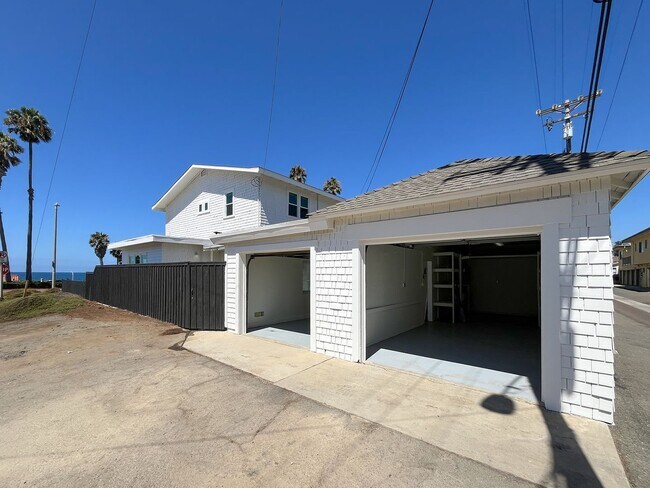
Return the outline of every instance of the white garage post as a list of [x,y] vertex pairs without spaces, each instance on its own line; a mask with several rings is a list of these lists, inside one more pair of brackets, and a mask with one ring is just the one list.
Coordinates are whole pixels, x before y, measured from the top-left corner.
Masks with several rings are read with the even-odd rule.
[[358,243],[352,250],[352,324],[351,338],[352,348],[352,361],[357,362],[363,361],[365,357],[365,341],[362,329],[364,321],[362,316],[365,309],[362,290],[364,271],[361,246]]
[[541,324],[541,399],[547,409],[560,412],[561,402],[561,358],[560,335],[560,286],[559,263],[559,224],[545,224],[541,234]]
[[317,315],[316,308],[318,289],[318,284],[316,278],[316,248],[312,245],[310,248],[310,349],[312,352],[316,352],[316,333]]
[[244,334],[248,331],[246,326],[247,320],[247,264],[248,254],[238,253],[237,256],[237,266],[238,270],[237,274],[238,278],[237,283],[237,294],[239,298],[239,304],[237,312],[236,331],[239,334]]

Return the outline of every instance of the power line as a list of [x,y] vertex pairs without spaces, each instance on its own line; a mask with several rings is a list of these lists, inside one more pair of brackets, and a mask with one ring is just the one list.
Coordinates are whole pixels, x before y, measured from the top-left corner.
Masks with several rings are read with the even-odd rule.
[[584,81],[586,72],[588,56],[588,52],[590,44],[589,42],[590,38],[592,21],[593,17],[595,2],[592,2],[590,12],[590,17],[588,25],[587,33],[587,37],[585,45],[585,50],[583,68],[581,81],[579,87],[580,91],[584,91]]
[[94,1],[90,16],[76,73],[64,121],[64,123],[56,154],[51,176],[46,195],[45,202],[38,230],[34,248],[32,255],[32,259],[34,258],[37,248],[50,194],[65,135],[70,113],[76,90],[88,40],[92,25],[97,3],[97,0]]
[[265,150],[264,161],[263,166],[265,167],[267,163],[268,154],[272,123],[275,97],[276,91],[277,75],[279,60],[279,55],[281,34],[283,10],[283,6],[284,0],[281,0],[280,4],[277,36],[276,43],[275,63],[274,70],[271,101],[268,127]]
[[[601,8],[601,13],[600,17],[598,34],[596,42],[589,94],[590,98],[598,89],[598,84],[602,67],[602,63],[610,16],[612,0],[603,0]],[[587,152],[592,123],[594,114],[596,97],[588,99],[587,112],[588,116],[585,119],[585,127],[582,140],[581,152]]]
[[[535,76],[538,105],[541,109],[541,93],[540,89],[539,76],[537,64],[537,58],[536,54],[534,38],[532,26],[532,20],[529,0],[526,0],[527,16],[527,23],[529,31],[530,39],[530,44],[532,52],[533,63]],[[543,123],[540,118],[541,125],[540,125],[543,137],[545,154],[548,152],[546,138],[546,133]]]
[[641,10],[643,6],[644,0],[641,0],[638,8],[633,26],[627,46],[626,50],[620,70],[617,79],[610,103],[608,109],[597,145],[596,146],[596,150],[600,145],[601,141],[606,128],[615,99],[619,85],[629,52],[632,41],[637,25],[640,15]]
[[561,1],[560,8],[561,9],[560,13],[562,21],[560,25],[561,32],[560,33],[561,44],[560,45],[561,48],[560,53],[560,70],[562,78],[562,83],[560,87],[562,94],[562,99],[564,99],[564,0]]
[[372,164],[362,187],[362,192],[368,191],[371,185],[382,158],[389,138],[407,86],[409,81],[412,70],[429,20],[431,11],[435,0],[431,0],[419,37],[410,61],[400,92],[390,117],[388,123]]

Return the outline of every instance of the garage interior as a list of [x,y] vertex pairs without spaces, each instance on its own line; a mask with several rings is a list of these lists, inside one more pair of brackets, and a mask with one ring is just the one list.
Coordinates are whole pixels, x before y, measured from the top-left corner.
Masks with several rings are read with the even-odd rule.
[[541,379],[540,282],[539,269],[540,247],[539,235],[513,238],[473,240],[433,243],[375,245],[366,247],[366,362],[398,368],[459,383],[490,392],[539,402]]
[[247,315],[246,330],[248,334],[292,345],[306,348],[310,348],[310,260],[309,251],[277,254],[259,254],[249,256],[247,262]]

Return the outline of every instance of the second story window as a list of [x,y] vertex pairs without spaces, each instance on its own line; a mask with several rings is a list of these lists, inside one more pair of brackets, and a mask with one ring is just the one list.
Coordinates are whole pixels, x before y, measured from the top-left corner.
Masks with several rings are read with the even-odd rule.
[[233,192],[229,192],[225,194],[226,200],[225,216],[232,216],[234,213],[234,194]]
[[300,199],[300,218],[303,219],[307,218],[307,216],[309,212],[309,200],[306,196],[301,196]]
[[206,200],[198,203],[198,212],[199,216],[201,214],[209,213],[209,202]]
[[296,217],[298,216],[298,195],[294,193],[289,192],[289,196],[288,213],[289,216]]

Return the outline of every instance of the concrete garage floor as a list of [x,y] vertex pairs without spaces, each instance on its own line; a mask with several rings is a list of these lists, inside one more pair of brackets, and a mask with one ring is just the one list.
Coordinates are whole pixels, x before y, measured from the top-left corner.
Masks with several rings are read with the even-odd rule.
[[540,359],[540,332],[535,319],[504,317],[496,319],[453,324],[441,322],[429,323],[398,335],[367,348],[367,361],[379,365],[401,369],[415,373],[436,377],[491,392],[537,402],[541,386]]
[[309,349],[310,347],[310,322],[308,318],[303,320],[293,321],[253,328],[249,328],[247,334],[254,336],[272,340],[287,344]]
[[[0,486],[61,487],[101,486],[106,487],[249,487],[460,486],[524,487],[533,485],[513,475],[308,398],[237,369],[181,348],[186,333],[174,326],[94,304],[67,315],[57,315],[0,324]],[[322,361],[322,357],[297,348],[249,337],[235,338],[263,345],[262,351],[286,348],[301,365],[297,352]],[[270,360],[266,354],[248,356],[249,365]],[[236,337],[225,332],[212,337]]]

